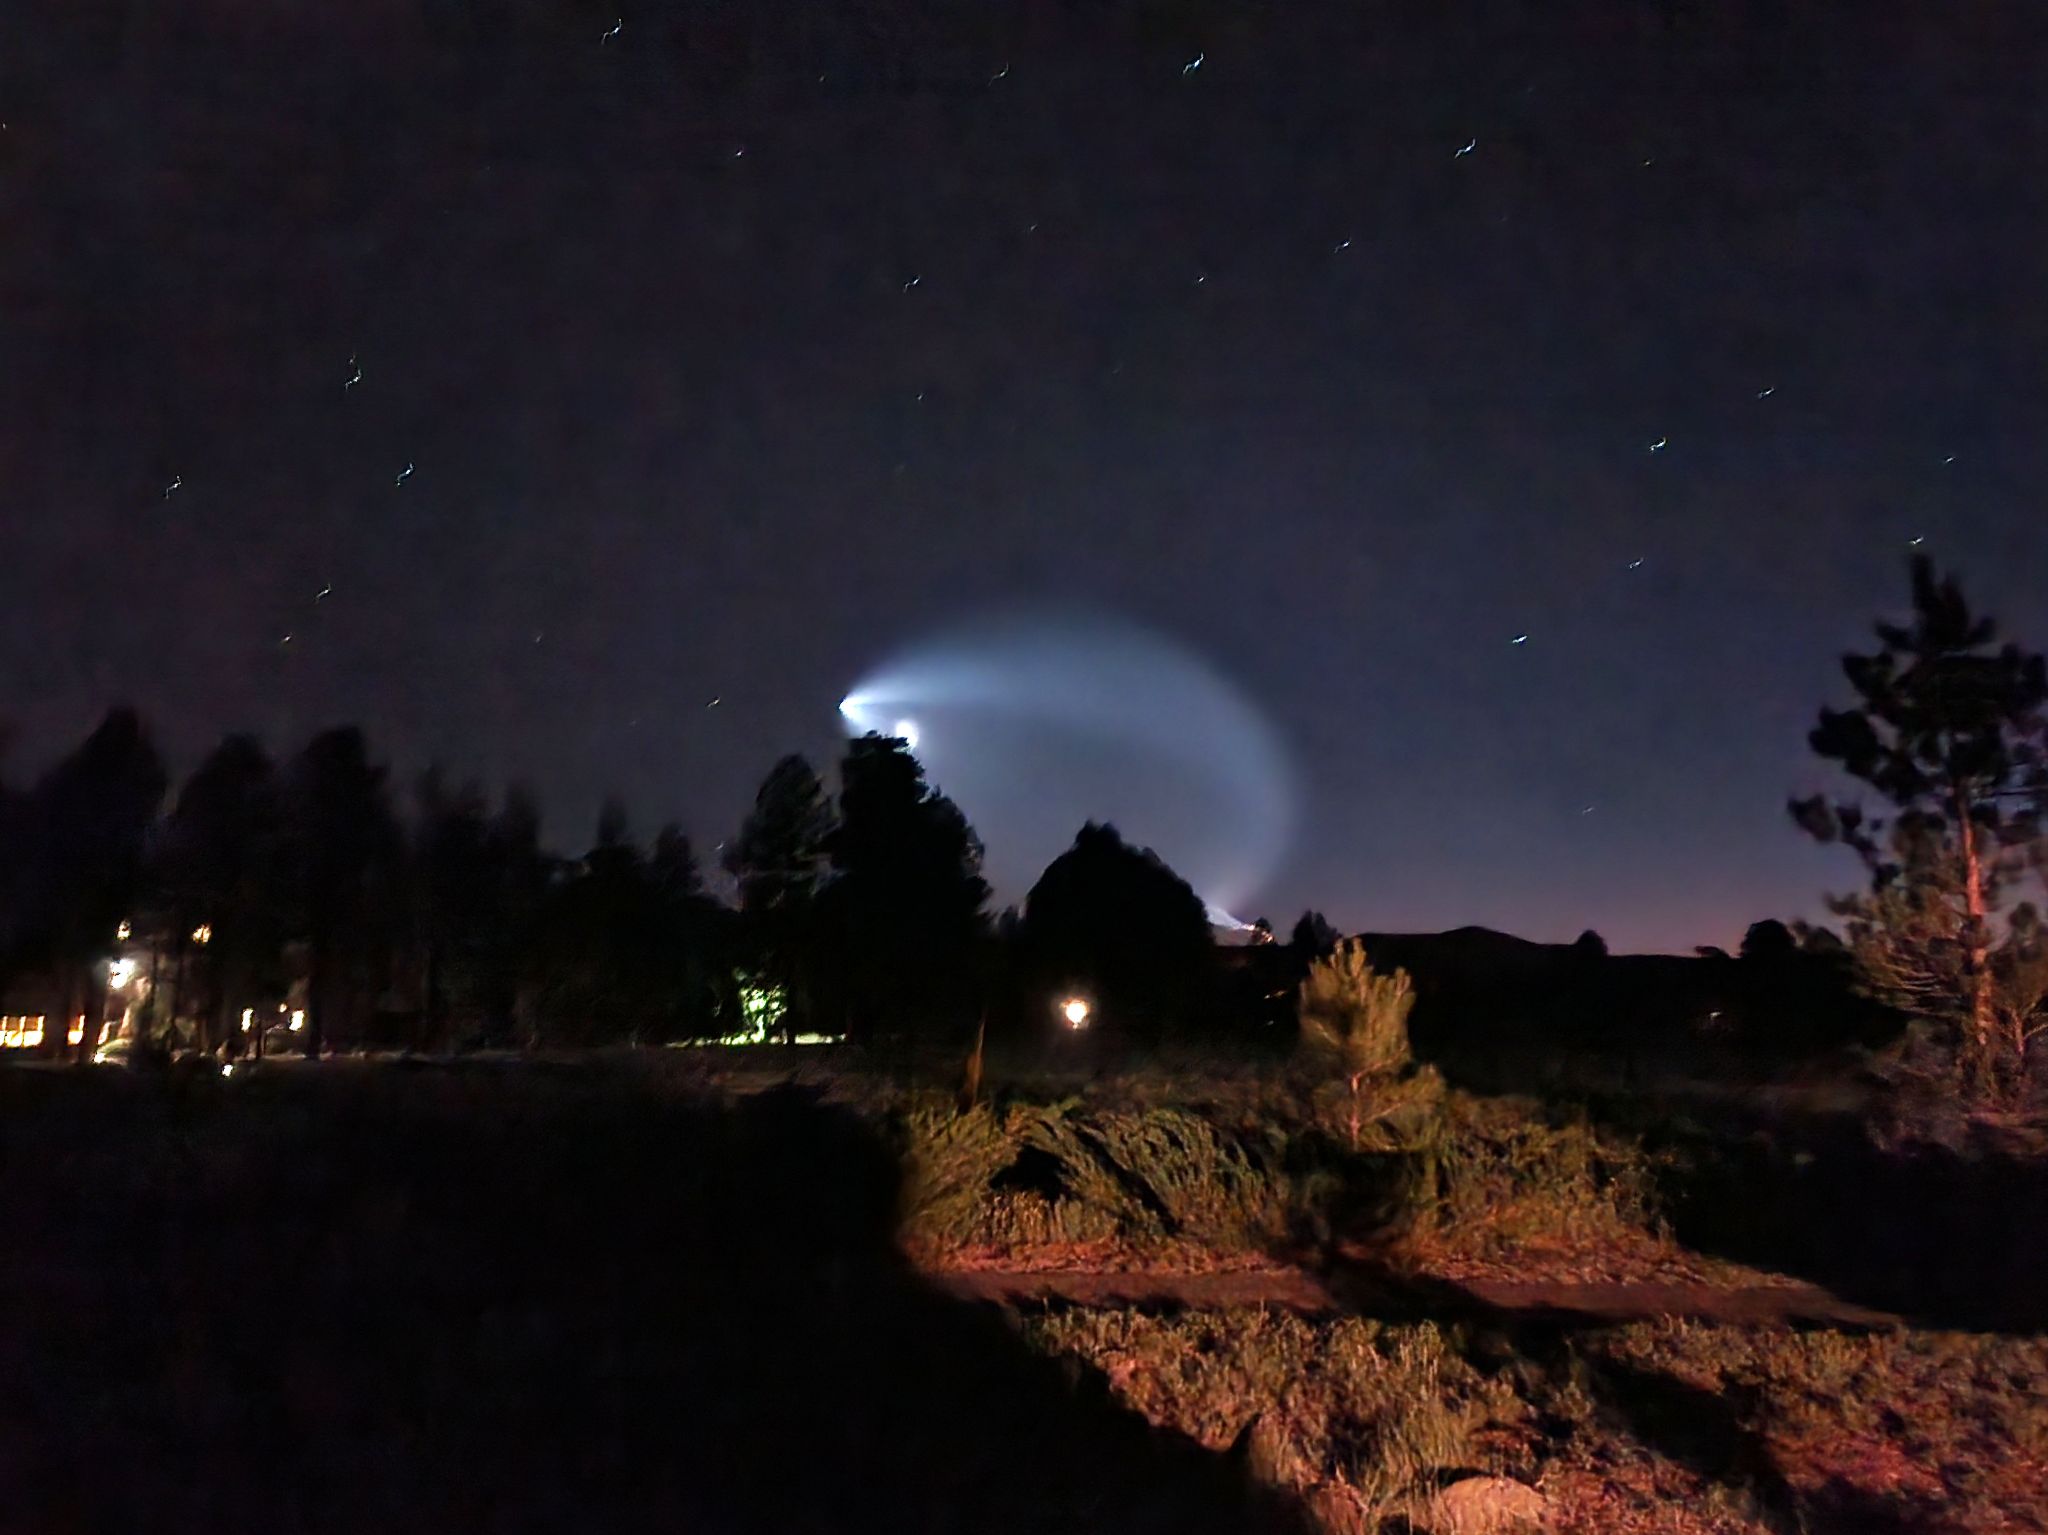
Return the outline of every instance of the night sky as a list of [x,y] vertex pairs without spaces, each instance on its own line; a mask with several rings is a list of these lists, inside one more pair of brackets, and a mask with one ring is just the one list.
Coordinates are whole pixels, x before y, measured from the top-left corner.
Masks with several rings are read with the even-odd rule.
[[[1312,903],[1347,927],[1422,929],[1477,922],[1551,939],[1597,927],[1617,949],[1732,942],[1753,917],[1804,912],[1853,871],[1790,827],[1785,798],[1826,784],[1803,739],[1819,703],[1842,696],[1836,657],[1901,602],[1914,537],[2025,638],[2048,642],[2048,89],[2038,6],[852,3],[372,0],[345,5],[16,3],[0,56],[0,703],[16,733],[8,773],[29,775],[120,699],[142,707],[180,769],[229,728],[257,729],[282,753],[321,725],[353,719],[407,777],[431,758],[539,793],[557,844],[584,846],[600,794],[621,791],[643,833],[674,816],[710,855],[779,754],[837,752],[839,698],[879,661],[990,607],[1060,602],[1145,627],[1207,659],[1265,716],[1293,762],[1301,805],[1290,853],[1251,907],[1283,923]],[[965,802],[994,849],[1005,828]]]

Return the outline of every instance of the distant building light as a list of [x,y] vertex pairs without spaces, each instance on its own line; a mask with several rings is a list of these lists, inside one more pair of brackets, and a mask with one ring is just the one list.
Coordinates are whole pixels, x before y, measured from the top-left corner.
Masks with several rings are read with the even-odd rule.
[[1092,1012],[1092,1005],[1086,998],[1074,996],[1066,999],[1059,1005],[1059,1013],[1069,1028],[1078,1030],[1088,1025]]
[[67,1031],[67,1043],[72,1046],[78,1046],[83,1042],[85,1030],[85,1016],[81,1014],[75,1018]]
[[240,1024],[241,1030],[246,1033],[251,1031],[253,1027],[253,1008],[246,1008],[242,1010]]
[[291,1032],[299,1032],[303,1030],[305,1019],[305,1010],[292,1010],[288,1027]]
[[202,923],[192,931],[191,938],[195,944],[203,946],[210,942],[212,935],[210,924]]
[[130,921],[125,919],[118,924],[116,937],[118,941],[124,942],[130,939],[132,929]]
[[136,973],[137,963],[133,958],[122,958],[109,962],[108,984],[111,989],[118,990],[124,989]]

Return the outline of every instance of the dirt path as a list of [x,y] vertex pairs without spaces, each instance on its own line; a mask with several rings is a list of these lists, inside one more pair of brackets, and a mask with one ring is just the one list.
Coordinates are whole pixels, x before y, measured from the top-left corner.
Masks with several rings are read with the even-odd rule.
[[1191,1274],[1137,1272],[938,1272],[929,1276],[936,1286],[959,1299],[1012,1305],[1054,1302],[1090,1306],[1152,1306],[1200,1309],[1264,1306],[1311,1315],[1353,1314],[1393,1319],[1544,1321],[1577,1326],[1598,1326],[1669,1317],[1708,1322],[1757,1325],[1817,1325],[1861,1330],[1903,1327],[1900,1317],[1851,1304],[1814,1285],[1721,1287],[1697,1283],[1452,1282],[1344,1268],[1323,1276],[1297,1269]]

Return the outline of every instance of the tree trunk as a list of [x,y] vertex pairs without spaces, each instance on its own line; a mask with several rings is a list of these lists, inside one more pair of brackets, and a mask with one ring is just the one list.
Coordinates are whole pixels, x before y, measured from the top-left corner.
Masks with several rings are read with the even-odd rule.
[[326,1013],[326,975],[327,963],[323,945],[316,942],[309,957],[307,972],[306,1005],[306,1021],[303,1046],[304,1056],[310,1060],[317,1059],[320,1053]]
[[137,1059],[148,1050],[152,1035],[154,1016],[159,1010],[158,980],[161,955],[161,945],[152,937],[150,945],[151,954],[146,1005],[137,1008],[134,1037],[131,1046],[131,1059]]
[[82,987],[82,1001],[79,1011],[82,1021],[76,1059],[79,1064],[91,1064],[99,1043],[100,1036],[104,1028],[110,990],[103,978],[96,984],[92,977],[98,966],[86,972]]
[[46,1058],[62,1062],[68,1050],[68,1031],[77,989],[76,967],[64,961],[55,968],[57,1015],[46,1020],[42,1048]]
[[1994,1071],[1994,1021],[1988,956],[1989,948],[1983,865],[1968,797],[1959,789],[1957,796],[1962,851],[1964,862],[1966,910],[1970,927],[1968,938],[1968,962],[1971,997],[1972,1044],[1980,1073]]

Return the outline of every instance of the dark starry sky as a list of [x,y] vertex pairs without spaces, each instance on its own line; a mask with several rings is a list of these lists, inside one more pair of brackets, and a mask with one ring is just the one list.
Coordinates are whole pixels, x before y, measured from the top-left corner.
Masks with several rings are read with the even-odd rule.
[[1299,766],[1305,826],[1260,906],[1279,921],[1314,903],[1351,927],[1485,923],[1552,938],[1595,925],[1619,948],[1731,941],[1753,916],[1801,911],[1850,872],[1792,831],[1783,801],[1823,782],[1803,743],[1841,651],[1903,597],[1907,540],[1918,537],[2021,634],[2047,640],[2048,212],[2048,25],[2036,6],[1405,4],[635,3],[604,42],[622,2],[371,0],[349,6],[15,0],[0,73],[0,710],[18,731],[10,771],[30,773],[118,698],[141,705],[181,766],[231,726],[289,748],[318,725],[354,718],[406,773],[430,758],[539,791],[556,840],[576,846],[604,789],[715,843],[777,754],[833,752],[839,695],[893,648],[991,604],[1057,598],[1124,615],[1207,653],[1271,719]]

